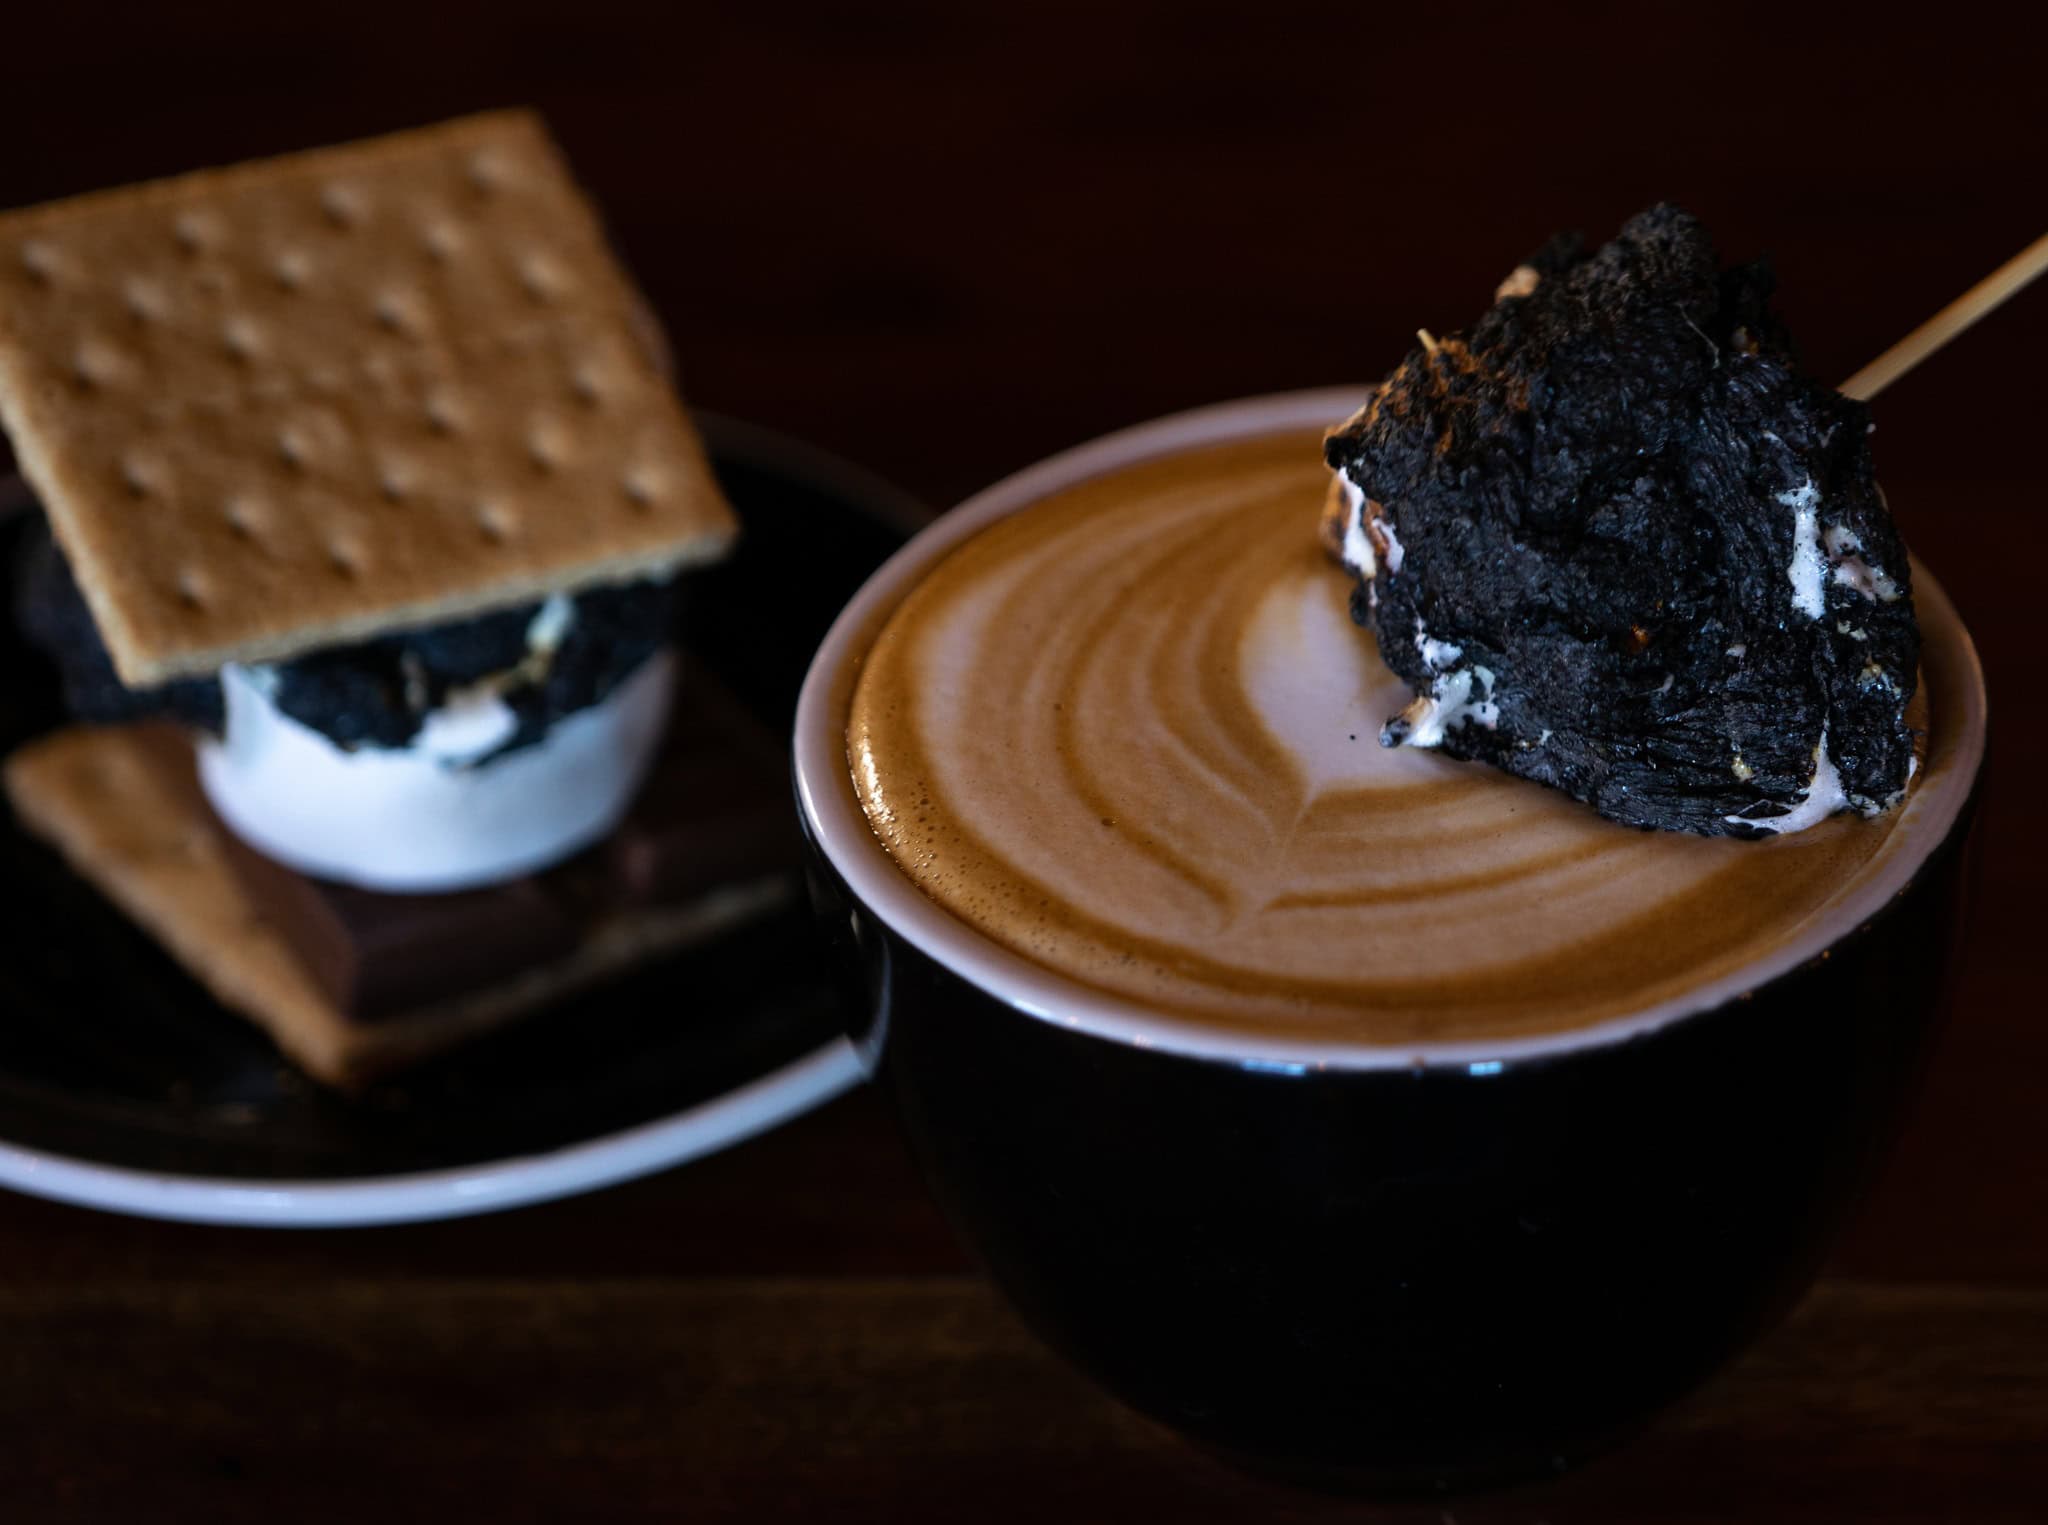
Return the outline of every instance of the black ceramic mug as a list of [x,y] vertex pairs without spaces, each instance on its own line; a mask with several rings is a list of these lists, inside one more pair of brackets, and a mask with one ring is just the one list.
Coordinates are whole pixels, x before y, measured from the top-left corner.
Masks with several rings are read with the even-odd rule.
[[878,572],[844,612],[816,657],[800,702],[793,759],[817,907],[844,952],[859,1042],[953,1221],[1036,1332],[1133,1407],[1226,1458],[1311,1481],[1395,1492],[1478,1486],[1561,1469],[1623,1437],[1733,1356],[1795,1303],[1894,1124],[1942,1000],[1984,741],[1985,699],[1975,653],[1939,585],[1915,567],[1927,681],[1951,779],[1899,828],[1911,837],[1857,887],[1842,915],[1680,1000],[1581,1030],[1511,1041],[1262,1052],[1255,1038],[1224,1039],[1028,963],[937,907],[897,870],[868,827],[850,781],[844,726],[863,650],[891,609],[940,556],[991,522],[1095,474],[1197,445],[1321,425],[1350,413],[1358,393],[1322,392],[1252,400],[1162,420],[1062,455],[1001,483],[930,526]]

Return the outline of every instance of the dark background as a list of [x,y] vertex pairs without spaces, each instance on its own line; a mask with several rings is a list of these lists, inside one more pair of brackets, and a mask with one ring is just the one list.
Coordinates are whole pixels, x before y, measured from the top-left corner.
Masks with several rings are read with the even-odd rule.
[[[1462,326],[1518,257],[1560,226],[1603,236],[1640,205],[1672,198],[1706,218],[1728,256],[1773,255],[1786,315],[1816,373],[1841,378],[2048,227],[2048,123],[2040,46],[2003,12],[1792,7],[983,4],[634,6],[602,3],[10,7],[0,90],[0,206],[517,103],[543,107],[673,334],[691,401],[815,440],[941,506],[1044,453],[1167,410],[1251,393],[1376,378],[1424,327]],[[130,1222],[0,1197],[0,1465],[30,1518],[443,1513],[623,1517],[1321,1517],[1327,1506],[1222,1475],[1115,1410],[1039,1353],[963,1271],[870,1098],[854,1097],[776,1136],[654,1181],[495,1220],[348,1234],[271,1236]],[[2044,826],[2039,705],[2044,281],[1879,400],[1878,464],[1907,538],[1955,595],[1990,670],[1996,763],[1983,821],[1983,874],[1957,1010],[1902,1148],[1815,1300],[1793,1326],[1631,1453],[1541,1493],[1457,1508],[1456,1519],[2033,1519],[2048,1490],[2048,1152],[2040,1090],[2048,1049],[2037,979]]]

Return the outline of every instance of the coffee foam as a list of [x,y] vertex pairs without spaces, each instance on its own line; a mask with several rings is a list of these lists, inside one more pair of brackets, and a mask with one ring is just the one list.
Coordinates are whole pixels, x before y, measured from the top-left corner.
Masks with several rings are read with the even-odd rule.
[[[1335,1044],[1406,1046],[1518,1040],[1587,1028],[1676,1001],[1812,940],[1818,926],[1843,921],[1930,795],[1956,794],[1945,760],[1958,717],[1936,710],[1922,779],[1902,810],[1873,822],[1841,816],[1797,837],[1749,842],[1630,832],[1551,792],[1477,766],[1375,744],[1379,723],[1408,697],[1345,612],[1349,581],[1318,555],[1313,528],[1327,483],[1314,434],[1289,431],[1118,466],[995,521],[930,569],[887,618],[861,666],[846,714],[846,755],[865,816],[900,871],[940,907],[1013,953],[1112,998],[1279,1053]],[[1929,661],[1929,688],[1967,677],[1967,648]]]

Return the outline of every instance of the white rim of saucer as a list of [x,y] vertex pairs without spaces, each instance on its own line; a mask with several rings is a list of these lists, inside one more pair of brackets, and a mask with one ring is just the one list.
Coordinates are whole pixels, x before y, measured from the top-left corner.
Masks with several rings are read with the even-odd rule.
[[213,1177],[106,1165],[13,1144],[0,1143],[0,1186],[56,1201],[158,1219],[219,1225],[320,1228],[377,1226],[471,1216],[573,1196],[634,1179],[716,1152],[783,1123],[849,1090],[865,1075],[850,1043],[839,1038],[743,1086],[668,1117],[548,1151],[441,1170],[335,1180],[272,1180]]
[[1965,714],[1956,749],[1963,762],[1937,795],[1910,794],[1898,830],[1913,834],[1880,870],[1804,934],[1742,970],[1650,1007],[1579,1029],[1524,1037],[1399,1044],[1275,1037],[1233,1032],[1154,1010],[1031,963],[939,908],[896,868],[870,828],[852,789],[844,742],[847,671],[884,615],[936,559],[1002,517],[1088,478],[1189,447],[1336,424],[1364,405],[1369,388],[1343,387],[1260,396],[1186,411],[1119,431],[1047,459],[993,485],[933,522],[879,568],[834,622],[805,679],[796,716],[793,752],[799,805],[824,854],[860,902],[916,948],[1012,1008],[1037,1019],[1115,1042],[1288,1074],[1325,1070],[1464,1069],[1479,1075],[1497,1073],[1508,1063],[1606,1047],[1717,1007],[1808,962],[1862,926],[1910,883],[1930,854],[1947,839],[1981,768],[1985,725],[1984,681],[1974,646],[1944,591],[1921,564],[1914,562],[1914,597],[1921,625],[1947,631],[1968,681],[1961,685]]

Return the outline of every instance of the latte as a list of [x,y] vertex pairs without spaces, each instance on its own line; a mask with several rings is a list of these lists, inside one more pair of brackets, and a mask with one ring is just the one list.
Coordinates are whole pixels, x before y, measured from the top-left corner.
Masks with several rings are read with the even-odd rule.
[[1379,724],[1406,696],[1345,610],[1351,580],[1325,560],[1313,531],[1327,483],[1316,432],[1292,430],[1138,461],[1062,489],[992,524],[935,563],[888,615],[862,660],[847,712],[847,756],[861,807],[897,867],[936,904],[1014,953],[1086,985],[1198,1025],[1293,1042],[1416,1043],[1517,1038],[1584,1027],[1686,995],[1812,933],[1910,837],[1916,813],[1968,781],[1946,764],[1959,720],[1942,712],[1944,668],[1962,661],[1951,615],[1927,619],[1924,694],[1912,716],[1925,758],[1905,807],[1879,819],[1838,816],[1799,835],[1754,842],[1627,830],[1561,795],[1481,766],[1378,744]]

